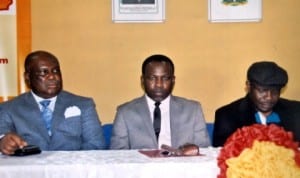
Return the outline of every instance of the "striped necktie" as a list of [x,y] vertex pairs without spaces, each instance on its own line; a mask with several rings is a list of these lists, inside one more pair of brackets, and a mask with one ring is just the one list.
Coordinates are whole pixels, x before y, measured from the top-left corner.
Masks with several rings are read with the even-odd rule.
[[44,100],[39,103],[42,105],[41,116],[45,123],[45,125],[47,129],[49,136],[51,136],[52,135],[51,128],[52,112],[50,108],[48,107],[51,101],[49,100]]

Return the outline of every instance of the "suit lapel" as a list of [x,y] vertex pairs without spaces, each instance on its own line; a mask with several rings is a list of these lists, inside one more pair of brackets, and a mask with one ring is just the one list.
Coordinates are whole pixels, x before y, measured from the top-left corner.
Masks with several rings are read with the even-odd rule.
[[47,130],[45,126],[45,124],[41,117],[41,115],[38,103],[36,101],[30,92],[29,92],[25,94],[24,101],[24,113],[28,113],[27,115],[28,123],[32,123],[32,124],[38,131],[38,133],[42,133],[41,134],[45,139],[45,140],[49,141],[50,138],[49,138]]
[[52,127],[53,129],[57,128],[60,124],[60,123],[64,121],[65,118],[64,113],[67,103],[65,101],[67,100],[64,100],[63,92],[60,92],[60,94],[58,94],[56,101],[54,110],[53,114],[52,123]]
[[178,131],[178,127],[181,123],[180,124],[181,118],[180,119],[181,113],[181,109],[180,102],[179,104],[175,97],[171,95],[170,102],[170,121],[171,139],[171,144],[173,145],[177,145],[177,138],[179,138],[178,134],[181,134]]
[[146,100],[145,96],[143,96],[139,98],[137,104],[137,108],[138,114],[142,117],[139,117],[143,119],[143,123],[145,127],[147,132],[148,132],[152,139],[153,143],[157,145],[157,142],[153,127],[152,121],[149,108]]

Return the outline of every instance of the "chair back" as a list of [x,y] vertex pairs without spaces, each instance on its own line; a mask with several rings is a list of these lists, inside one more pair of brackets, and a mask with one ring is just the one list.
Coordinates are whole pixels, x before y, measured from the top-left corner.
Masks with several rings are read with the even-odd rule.
[[110,144],[110,139],[112,130],[113,124],[109,123],[107,124],[102,125],[103,132],[107,147],[109,150]]
[[207,123],[206,125],[207,129],[210,139],[210,140],[212,144],[213,137],[214,123]]

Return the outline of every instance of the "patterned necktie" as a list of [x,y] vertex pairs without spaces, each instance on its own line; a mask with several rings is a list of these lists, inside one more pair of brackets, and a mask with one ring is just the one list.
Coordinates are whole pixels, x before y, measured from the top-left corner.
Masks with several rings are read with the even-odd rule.
[[161,112],[159,106],[161,104],[160,102],[156,102],[155,105],[154,113],[154,117],[152,118],[154,118],[153,125],[157,140],[158,140],[159,134],[160,134],[161,122]]
[[51,109],[48,107],[51,101],[49,100],[44,100],[39,103],[42,105],[41,115],[43,120],[44,120],[49,136],[53,135],[52,134],[51,131],[51,127],[52,113]]

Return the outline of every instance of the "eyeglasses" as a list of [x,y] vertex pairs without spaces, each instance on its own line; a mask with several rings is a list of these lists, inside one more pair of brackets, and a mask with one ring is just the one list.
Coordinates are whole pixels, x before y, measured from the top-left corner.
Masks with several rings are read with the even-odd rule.
[[54,75],[60,75],[61,73],[59,68],[55,68],[51,70],[47,69],[40,69],[36,71],[32,71],[34,75],[35,74],[37,76],[45,77],[51,74]]

